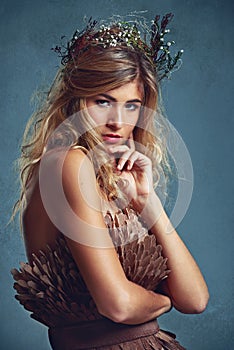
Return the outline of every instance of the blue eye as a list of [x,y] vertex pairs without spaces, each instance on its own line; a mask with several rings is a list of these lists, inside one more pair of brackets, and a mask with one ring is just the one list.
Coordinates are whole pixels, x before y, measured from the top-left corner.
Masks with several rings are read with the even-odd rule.
[[125,105],[125,108],[130,111],[134,111],[140,108],[139,107],[139,106],[133,103],[129,103]]
[[98,106],[103,107],[109,107],[110,106],[110,102],[108,100],[100,99],[95,101]]

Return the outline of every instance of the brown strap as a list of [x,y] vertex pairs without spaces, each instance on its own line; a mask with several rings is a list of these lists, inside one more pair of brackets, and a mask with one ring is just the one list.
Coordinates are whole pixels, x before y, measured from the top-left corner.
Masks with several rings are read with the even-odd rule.
[[67,327],[63,327],[49,328],[49,339],[53,350],[66,350],[87,349],[105,346],[109,346],[125,342],[130,341],[157,333],[159,329],[157,321],[155,320],[139,325],[126,325],[113,322],[107,319],[80,323],[76,325]]

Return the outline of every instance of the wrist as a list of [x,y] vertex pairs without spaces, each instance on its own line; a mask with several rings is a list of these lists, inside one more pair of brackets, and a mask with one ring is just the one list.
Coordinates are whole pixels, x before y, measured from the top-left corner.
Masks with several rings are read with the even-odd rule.
[[138,209],[138,211],[140,215],[146,224],[149,229],[158,222],[158,221],[164,212],[164,211],[163,207],[159,198],[153,190],[152,192],[148,194],[141,206],[139,211]]
[[139,211],[138,212],[145,223],[147,227],[152,233],[157,234],[160,232],[166,233],[170,233],[175,230],[174,229],[167,215],[159,198],[155,192],[154,191],[148,195],[147,199],[143,208]]

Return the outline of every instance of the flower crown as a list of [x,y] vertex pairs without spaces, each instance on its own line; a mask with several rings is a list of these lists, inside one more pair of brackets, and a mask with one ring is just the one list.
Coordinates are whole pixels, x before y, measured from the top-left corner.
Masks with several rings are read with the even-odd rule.
[[[78,58],[80,54],[87,50],[92,46],[97,46],[105,48],[110,47],[126,46],[135,50],[138,50],[147,56],[151,61],[155,69],[159,81],[166,77],[170,77],[171,73],[179,68],[182,62],[181,57],[183,53],[183,50],[178,51],[174,56],[171,55],[170,50],[171,46],[176,43],[173,41],[166,41],[165,36],[171,31],[167,27],[168,23],[172,20],[173,14],[169,13],[169,14],[164,15],[160,23],[160,17],[158,14],[151,23],[150,28],[145,22],[139,21],[122,21],[116,20],[107,25],[103,23],[99,23],[91,18],[83,31],[76,30],[72,37],[72,39],[68,41],[66,45],[57,46],[51,49],[61,57],[61,64],[65,66],[68,63]],[[141,34],[145,38],[141,39]],[[64,35],[61,39],[65,39]]]

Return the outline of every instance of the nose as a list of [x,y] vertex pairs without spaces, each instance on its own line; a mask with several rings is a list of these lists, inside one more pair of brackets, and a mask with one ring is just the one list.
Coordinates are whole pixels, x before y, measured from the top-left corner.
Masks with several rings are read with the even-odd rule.
[[121,110],[121,106],[115,106],[110,112],[107,119],[106,126],[110,128],[110,129],[117,130],[121,128],[123,124],[123,111]]

